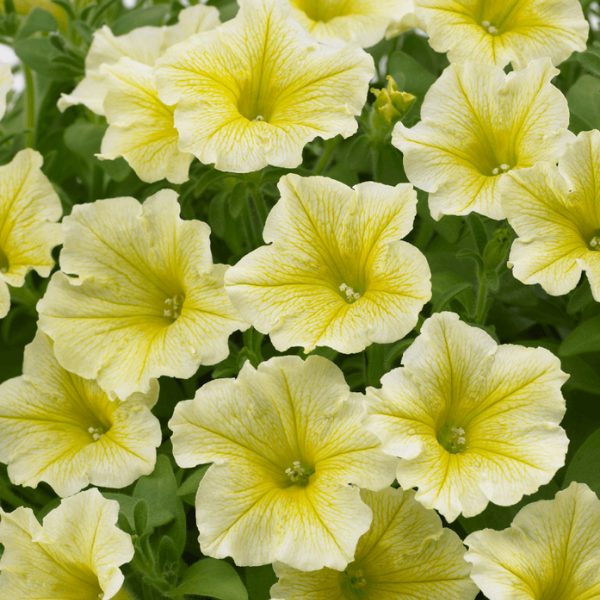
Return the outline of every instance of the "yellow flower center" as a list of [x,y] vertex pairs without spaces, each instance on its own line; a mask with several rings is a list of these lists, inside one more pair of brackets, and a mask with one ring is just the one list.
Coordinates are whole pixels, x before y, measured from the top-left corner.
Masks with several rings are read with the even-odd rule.
[[461,427],[457,427],[452,425],[446,424],[439,433],[438,438],[439,443],[451,454],[461,454],[467,449],[466,442],[466,431]]
[[300,461],[294,461],[293,466],[285,470],[286,475],[291,482],[296,485],[305,485],[308,483],[310,476],[315,472],[307,466],[302,464]]
[[9,269],[10,265],[9,264],[8,258],[0,246],[0,273],[7,273]]
[[344,572],[340,574],[342,592],[348,600],[362,599],[364,595],[364,589],[367,585],[367,581],[364,576],[363,570],[349,567]]
[[348,303],[353,303],[361,298],[361,295],[357,292],[351,287],[344,283],[339,286],[340,291],[344,294],[346,299]]
[[301,10],[311,19],[314,21],[327,22],[337,17],[347,16],[353,13],[353,0],[291,0],[292,5]]
[[164,316],[169,318],[174,321],[180,316],[183,305],[185,300],[185,295],[182,293],[180,293],[171,298],[167,298],[164,302]]
[[511,170],[511,166],[507,164],[503,164],[493,169],[492,173],[494,176],[498,175],[503,174]]
[[100,426],[96,427],[90,427],[88,428],[88,432],[92,437],[95,442],[100,440],[106,432],[106,431],[103,426]]
[[595,250],[600,252],[600,235],[595,235],[590,242],[590,247]]

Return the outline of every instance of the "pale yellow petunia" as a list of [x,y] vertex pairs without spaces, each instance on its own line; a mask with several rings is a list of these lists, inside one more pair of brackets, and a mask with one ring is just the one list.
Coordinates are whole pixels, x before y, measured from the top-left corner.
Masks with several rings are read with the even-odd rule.
[[104,109],[109,126],[102,140],[101,152],[97,157],[101,159],[113,159],[123,156],[142,181],[150,183],[166,178],[173,183],[180,184],[188,180],[189,166],[194,157],[188,153],[180,152],[178,148],[179,135],[174,126],[174,107],[167,106],[158,99],[152,67],[123,56],[116,65],[103,65],[100,72],[108,76],[107,85],[108,89],[104,102]]
[[127,402],[111,401],[95,382],[83,379],[63,369],[54,356],[51,340],[39,330],[34,341],[26,347],[22,376],[8,380],[0,385],[0,461],[8,465],[8,474],[13,484],[36,487],[40,481],[46,481],[62,497],[74,494],[89,485],[123,488],[142,476],[152,473],[156,460],[156,449],[162,441],[160,424],[150,411],[158,399],[158,383],[153,381],[148,395],[134,394]]
[[62,501],[59,507],[49,512],[45,517],[41,526],[30,508],[19,507],[13,513],[6,513],[0,508],[0,542],[4,547],[4,552],[0,560],[0,598],[24,600],[104,600],[129,598],[122,590],[124,578],[119,567],[133,558],[134,550],[130,536],[116,527],[120,505],[115,501],[105,499],[96,488],[80,493]]
[[525,495],[534,493],[541,485],[548,483],[564,462],[569,441],[559,424],[565,412],[565,402],[559,389],[568,377],[560,369],[560,361],[544,348],[527,348],[515,345],[499,345],[483,330],[463,324],[455,313],[439,313],[424,322],[420,335],[403,356],[403,366],[384,376],[381,389],[367,388],[367,428],[382,440],[384,451],[401,458],[396,477],[404,489],[418,487],[416,498],[428,508],[435,508],[451,522],[461,514],[469,518],[482,512],[490,501],[503,506],[515,504]]
[[413,26],[408,23],[414,15],[414,9],[412,0],[290,0],[293,10],[293,14],[315,39],[326,44],[342,44],[346,42],[355,41],[361,46],[365,48],[375,45],[382,40],[390,28],[397,30],[403,27],[407,29]]
[[554,500],[537,502],[527,505],[517,514],[510,528],[500,531],[487,529],[473,533],[464,540],[470,550],[464,557],[473,564],[471,577],[490,600],[597,600],[600,596],[600,501],[595,493],[586,485],[573,482],[567,489],[557,493]]
[[115,36],[107,25],[94,32],[94,37],[86,58],[86,73],[84,78],[70,94],[62,94],[58,104],[59,109],[63,111],[70,106],[82,104],[98,115],[106,115],[103,104],[110,85],[105,74],[102,70],[103,65],[115,65],[123,56],[140,63],[152,67],[167,48],[197,33],[213,29],[220,24],[218,9],[199,4],[185,9],[180,12],[177,25],[158,27],[146,26],[137,28],[124,35]]
[[414,499],[414,491],[388,488],[379,492],[361,491],[362,500],[373,510],[373,522],[369,532],[363,535],[358,543],[354,561],[341,572],[330,569],[308,572],[299,571],[280,563],[273,565],[280,581],[271,588],[271,597],[275,600],[472,600],[479,590],[469,577],[470,567],[464,560],[465,549],[458,535],[449,529],[443,528],[439,517],[432,511],[426,509]]
[[[133,198],[117,198],[76,206],[71,215],[64,220],[65,242],[60,261],[63,271],[53,276],[45,296],[38,304],[40,328],[53,339],[56,357],[63,367],[87,379],[96,379],[103,390],[124,401],[135,392],[148,393],[152,379],[164,375],[183,378],[192,377],[200,364],[216,364],[229,355],[228,337],[234,331],[248,327],[232,306],[224,289],[223,279],[227,266],[212,264],[209,239],[210,229],[204,222],[180,220],[176,192],[165,189],[146,200],[143,205]],[[79,276],[73,279],[65,273]]]
[[416,212],[416,194],[412,186],[405,184],[393,187],[370,182],[361,184],[352,189],[339,182],[323,177],[303,178],[290,174],[281,179],[279,186],[282,198],[269,214],[263,236],[272,245],[259,248],[242,259],[226,276],[226,290],[241,315],[259,331],[270,334],[274,346],[281,351],[293,346],[303,346],[307,353],[317,346],[328,346],[344,353],[360,352],[373,342],[388,343],[402,338],[414,328],[420,311],[431,296],[430,269],[421,251],[400,239],[410,233]]
[[393,144],[404,153],[404,165],[409,180],[416,186],[429,193],[429,206],[433,217],[438,220],[443,214],[464,215],[475,211],[494,219],[503,219],[499,184],[510,172],[532,166],[539,161],[556,162],[568,143],[575,138],[568,130],[569,112],[565,96],[549,82],[559,73],[547,58],[532,62],[526,69],[506,74],[495,66],[471,63],[449,66],[427,93],[422,109],[422,121],[410,129],[398,122],[393,134]]
[[13,84],[13,80],[11,68],[9,64],[0,62],[0,119],[4,116],[6,109],[6,97]]
[[373,59],[354,43],[337,49],[317,43],[293,16],[288,0],[241,0],[237,17],[214,30],[191,38],[171,48],[157,62],[156,74],[159,97],[166,105],[175,105],[175,124],[180,136],[179,150],[193,153],[202,162],[223,171],[246,172],[256,171],[268,165],[293,168],[301,164],[303,147],[317,136],[327,140],[340,134],[344,137],[353,136],[358,126],[355,116],[360,114],[366,100],[369,82],[375,73]]
[[365,413],[360,394],[351,393],[339,368],[323,357],[311,356],[304,363],[300,357],[284,356],[261,363],[256,371],[247,361],[236,380],[217,380],[204,385],[193,400],[179,403],[169,424],[174,433],[172,438],[175,460],[183,468],[214,462],[202,480],[196,499],[196,514],[202,553],[218,558],[232,556],[237,565],[262,565],[278,560],[298,569],[311,570],[326,567],[342,570],[353,558],[358,539],[370,528],[372,511],[360,498],[358,486],[379,491],[393,482],[396,460],[381,452],[378,440],[360,425]]
[[448,52],[449,61],[456,63],[471,61],[489,64],[502,68],[511,62],[515,69],[525,68],[532,60],[549,57],[556,66],[564,61],[575,51],[582,51],[586,49],[589,27],[578,0],[414,0],[416,13],[430,37],[430,44],[437,52]]
[[595,300],[600,302],[600,131],[582,132],[560,159],[558,168],[553,164],[539,163],[532,168],[512,174],[502,185],[502,205],[507,218],[519,237],[512,245],[509,266],[513,267],[513,275],[525,284],[539,283],[550,295],[563,295],[574,289],[580,280],[582,270],[586,270]]
[[22,287],[27,273],[33,268],[41,277],[48,277],[54,265],[54,261],[51,255],[52,249],[62,242],[61,226],[55,222],[62,216],[61,203],[51,184],[41,170],[43,160],[40,154],[29,148],[18,153],[10,163],[0,168],[0,319],[6,315],[10,307],[10,293],[7,284],[14,287]]

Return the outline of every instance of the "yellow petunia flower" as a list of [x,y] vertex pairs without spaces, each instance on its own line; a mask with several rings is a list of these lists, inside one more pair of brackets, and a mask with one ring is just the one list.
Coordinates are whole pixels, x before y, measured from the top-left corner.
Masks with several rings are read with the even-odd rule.
[[246,320],[262,333],[269,333],[274,346],[281,351],[293,346],[304,346],[306,353],[318,346],[328,346],[344,353],[360,352],[373,342],[388,343],[402,338],[415,327],[420,311],[431,296],[430,269],[421,251],[400,239],[410,232],[416,212],[417,195],[408,183],[393,187],[370,182],[361,184],[352,189],[339,182],[323,177],[303,178],[289,174],[280,180],[281,199],[268,216],[263,238],[272,245],[259,248],[242,259],[226,276],[226,289],[235,306]]
[[469,577],[470,567],[464,560],[465,549],[458,535],[449,529],[443,528],[440,519],[435,512],[426,509],[414,499],[414,492],[388,488],[379,492],[361,491],[362,500],[373,510],[373,523],[368,533],[364,534],[358,542],[354,561],[341,572],[326,568],[315,572],[302,572],[280,563],[273,565],[280,581],[270,589],[273,600],[429,600],[436,599],[473,600],[479,591]]
[[534,502],[521,509],[514,519],[511,527],[502,531],[487,529],[473,533],[464,540],[470,550],[464,557],[473,564],[471,577],[490,600],[578,600],[598,598],[600,587],[600,501],[595,493],[586,485],[573,482],[567,489],[557,493],[554,500]]
[[41,480],[49,483],[58,495],[64,497],[77,493],[89,484],[122,489],[141,476],[152,473],[156,460],[156,449],[162,441],[160,424],[150,411],[158,399],[158,383],[154,380],[147,395],[135,394],[125,402],[111,401],[95,382],[83,379],[63,369],[55,358],[51,340],[39,330],[34,340],[25,350],[23,376],[9,380],[0,385],[0,462],[8,464],[8,473],[13,484],[36,487]]
[[358,126],[355,116],[360,114],[366,101],[369,83],[375,73],[373,59],[354,43],[338,49],[318,44],[293,16],[288,0],[239,0],[240,8],[237,17],[214,30],[191,38],[171,48],[157,62],[156,74],[159,97],[167,105],[175,105],[175,124],[180,136],[179,150],[193,153],[202,162],[223,171],[246,172],[256,171],[268,165],[293,168],[301,164],[303,147],[317,136],[327,140],[341,134],[344,138],[353,135]]
[[124,600],[130,598],[122,589],[124,578],[119,567],[133,559],[134,549],[130,536],[116,527],[119,510],[118,502],[105,499],[94,487],[62,501],[59,507],[49,512],[44,518],[42,527],[30,508],[19,507],[13,513],[6,513],[0,508],[0,542],[4,547],[4,552],[0,560],[0,598],[23,600],[63,600],[70,598],[81,600]]
[[213,29],[220,24],[218,8],[198,5],[184,9],[180,12],[177,25],[158,27],[146,26],[137,28],[126,34],[116,37],[107,25],[96,31],[86,58],[86,75],[71,94],[62,94],[57,107],[62,111],[71,106],[82,104],[98,115],[105,115],[103,103],[110,85],[106,74],[102,69],[103,65],[116,65],[121,58],[125,57],[151,67],[167,48],[197,33]]
[[6,111],[6,97],[8,93],[12,87],[14,81],[12,75],[11,67],[10,64],[0,62],[0,119],[3,117]]
[[311,356],[304,362],[299,357],[285,356],[261,363],[256,371],[247,361],[236,380],[217,380],[204,385],[193,400],[179,403],[169,424],[174,433],[172,438],[175,460],[184,468],[213,462],[200,484],[196,500],[196,514],[202,553],[218,558],[232,556],[237,565],[258,565],[281,561],[295,568],[309,570],[327,567],[342,570],[353,558],[358,538],[368,530],[372,519],[372,510],[361,500],[358,486],[379,491],[393,482],[396,460],[381,452],[378,440],[360,425],[365,413],[360,394],[351,393],[339,368],[323,357]]
[[355,41],[364,48],[370,47],[382,40],[390,28],[397,30],[404,25],[406,30],[412,27],[408,22],[414,11],[412,0],[290,0],[294,15],[316,40],[326,43],[341,44],[346,42]]
[[520,237],[512,245],[509,266],[513,267],[513,275],[525,284],[539,283],[550,295],[563,295],[574,289],[580,280],[582,270],[586,270],[595,300],[600,302],[600,193],[598,187],[600,156],[600,131],[582,132],[560,159],[558,168],[553,164],[539,163],[532,168],[512,174],[502,185],[502,205],[510,223]]
[[448,52],[448,58],[453,64],[471,61],[489,64],[502,68],[511,62],[515,69],[524,68],[533,60],[548,56],[556,66],[564,61],[575,51],[582,51],[586,49],[589,27],[578,0],[414,0],[416,16],[420,19],[430,37],[430,44],[437,52]]
[[29,148],[18,153],[10,163],[0,168],[0,318],[6,316],[10,307],[10,295],[8,285],[15,287],[23,286],[27,273],[33,268],[41,277],[48,277],[54,265],[51,253],[53,248],[62,242],[61,225],[55,222],[62,216],[61,203],[51,184],[41,170],[43,159],[39,153]]
[[99,159],[113,159],[123,156],[141,180],[150,183],[166,178],[173,183],[180,184],[188,180],[189,167],[194,157],[189,153],[180,152],[178,148],[179,135],[174,126],[174,107],[167,106],[160,101],[157,94],[152,67],[123,56],[116,65],[103,65],[100,71],[108,76],[107,84],[108,90],[104,100],[104,109],[109,126],[103,138]]
[[420,335],[403,356],[403,366],[384,376],[381,390],[367,388],[367,428],[381,438],[384,452],[401,457],[396,478],[404,489],[418,487],[416,498],[428,508],[435,508],[451,522],[461,513],[468,518],[482,512],[490,501],[503,506],[511,505],[550,481],[564,462],[569,441],[559,424],[565,412],[565,403],[559,389],[568,377],[560,369],[560,361],[544,348],[527,348],[515,345],[499,345],[483,330],[463,324],[455,313],[438,313],[425,322]]
[[569,114],[566,98],[549,82],[559,73],[547,58],[533,62],[525,69],[507,74],[497,67],[471,63],[449,66],[427,94],[422,107],[422,121],[409,130],[399,121],[394,130],[392,143],[404,153],[404,165],[409,180],[416,186],[430,193],[429,206],[433,217],[438,220],[443,214],[464,215],[475,211],[494,219],[504,219],[500,198],[499,183],[507,177],[508,172],[532,166],[539,161],[556,162],[568,143],[575,138],[568,130]]
[[[224,288],[223,279],[227,266],[212,264],[209,239],[210,229],[204,222],[180,220],[176,192],[165,189],[146,200],[143,205],[133,198],[117,198],[75,206],[72,215],[64,219],[65,243],[61,256],[62,271],[53,276],[45,296],[38,304],[40,328],[53,339],[56,357],[64,368],[86,379],[96,379],[103,390],[124,401],[135,392],[149,393],[152,379],[164,375],[183,378],[192,377],[200,364],[216,364],[229,355],[227,340],[231,332],[249,327],[231,305]],[[65,273],[79,276],[73,279]]]

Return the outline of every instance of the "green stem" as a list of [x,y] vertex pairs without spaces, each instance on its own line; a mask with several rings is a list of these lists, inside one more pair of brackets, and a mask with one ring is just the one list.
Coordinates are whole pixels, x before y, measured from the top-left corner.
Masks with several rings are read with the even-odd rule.
[[480,325],[484,325],[486,314],[485,316],[485,311],[487,296],[487,283],[481,279],[479,288],[478,297],[476,317],[476,323]]
[[26,134],[26,141],[27,147],[32,148],[34,147],[35,139],[35,86],[32,72],[30,68],[25,65],[23,66],[26,83],[27,107],[27,129],[29,130]]
[[373,180],[378,183],[380,182],[380,171],[379,167],[380,157],[380,150],[378,145],[374,145],[372,149],[373,171]]
[[321,175],[325,170],[328,165],[333,154],[337,147],[341,141],[341,136],[337,136],[334,138],[330,139],[325,142],[325,147],[324,152],[313,171],[315,175]]
[[251,186],[251,192],[252,198],[263,225],[263,227],[265,223],[268,216],[268,210],[266,205],[262,194],[258,186]]
[[32,509],[36,508],[33,505],[25,501],[21,498],[12,492],[7,488],[3,484],[0,488],[0,500],[4,501],[12,506],[16,509],[20,506],[24,506]]
[[431,236],[433,232],[433,228],[431,224],[423,220],[421,228],[417,237],[414,244],[419,250],[424,251]]
[[367,365],[367,381],[369,386],[379,386],[381,378],[384,374],[385,358],[385,349],[383,345],[373,343],[367,349],[368,364]]

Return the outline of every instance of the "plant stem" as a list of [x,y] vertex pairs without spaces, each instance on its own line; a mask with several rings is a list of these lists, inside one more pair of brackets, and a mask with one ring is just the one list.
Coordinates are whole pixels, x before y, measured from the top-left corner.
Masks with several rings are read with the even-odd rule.
[[10,491],[8,488],[2,485],[0,488],[0,500],[4,501],[12,506],[16,509],[20,506],[23,506],[34,509],[35,507],[18,496]]
[[325,142],[325,147],[324,152],[313,171],[315,175],[321,175],[325,170],[328,165],[333,154],[335,150],[341,141],[341,136],[337,136],[334,138],[330,139]]
[[371,386],[379,386],[381,378],[384,374],[385,358],[385,350],[383,345],[374,343],[367,348],[368,363],[367,366],[367,383]]
[[268,211],[261,192],[259,186],[251,186],[251,194],[258,213],[264,227],[268,214]]
[[27,107],[27,129],[30,129],[26,134],[26,143],[28,148],[33,148],[35,143],[35,85],[32,72],[30,68],[25,65],[23,66],[26,83]]
[[486,315],[485,310],[487,295],[487,283],[482,279],[480,282],[478,297],[476,317],[476,323],[480,325],[484,325]]
[[373,181],[379,183],[380,181],[380,171],[379,167],[380,151],[379,147],[376,143],[372,149],[373,173]]
[[422,225],[414,244],[419,250],[424,251],[431,236],[433,232],[433,228],[431,224],[423,220]]

